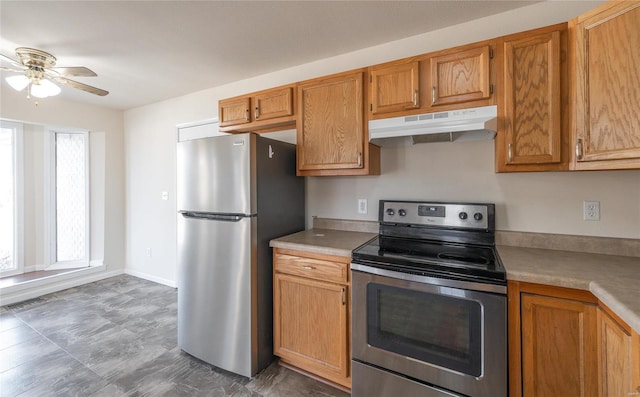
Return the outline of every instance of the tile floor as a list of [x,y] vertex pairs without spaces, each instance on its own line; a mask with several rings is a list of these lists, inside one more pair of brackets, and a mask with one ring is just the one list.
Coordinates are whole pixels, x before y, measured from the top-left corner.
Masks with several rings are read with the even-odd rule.
[[347,397],[348,394],[289,370],[274,363],[252,380],[217,369],[180,351],[177,345],[177,331],[176,327],[177,297],[175,289],[131,276],[123,275],[48,295],[26,302],[0,308],[0,396],[105,396],[235,396],[268,397],[287,396]]

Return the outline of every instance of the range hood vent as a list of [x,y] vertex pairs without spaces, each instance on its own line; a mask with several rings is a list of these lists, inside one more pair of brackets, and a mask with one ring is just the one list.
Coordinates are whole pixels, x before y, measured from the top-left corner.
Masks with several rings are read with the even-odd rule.
[[494,138],[497,130],[497,105],[442,112],[375,120],[369,121],[369,132],[370,142],[380,146],[394,146],[411,145],[419,143],[465,141],[474,140],[486,140]]

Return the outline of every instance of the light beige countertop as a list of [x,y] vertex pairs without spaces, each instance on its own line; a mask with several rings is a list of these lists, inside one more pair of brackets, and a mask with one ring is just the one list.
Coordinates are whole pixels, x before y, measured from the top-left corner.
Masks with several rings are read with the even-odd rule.
[[640,334],[640,257],[608,255],[600,254],[498,245],[498,251],[499,255],[507,271],[507,280],[528,282],[590,291],[631,327]]
[[347,257],[351,257],[351,251],[378,235],[375,233],[316,228],[274,239],[270,241],[270,246],[276,248],[280,248],[296,250],[301,250],[309,252]]

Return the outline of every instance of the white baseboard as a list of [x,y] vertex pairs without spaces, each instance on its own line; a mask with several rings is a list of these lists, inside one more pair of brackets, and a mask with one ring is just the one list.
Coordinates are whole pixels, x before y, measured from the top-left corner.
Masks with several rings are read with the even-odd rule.
[[22,283],[13,286],[5,287],[0,289],[0,306],[9,305],[35,298],[44,295],[111,277],[123,274],[123,270],[107,271],[105,266],[98,267],[79,269],[73,272],[51,276]]
[[151,275],[147,274],[148,273],[141,272],[127,268],[125,268],[123,273],[127,274],[144,279],[168,286],[174,288],[178,287],[174,280],[170,280]]

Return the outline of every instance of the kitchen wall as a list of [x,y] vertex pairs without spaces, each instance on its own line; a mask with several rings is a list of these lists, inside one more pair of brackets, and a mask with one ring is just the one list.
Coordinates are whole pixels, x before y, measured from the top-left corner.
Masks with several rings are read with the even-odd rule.
[[[376,220],[377,199],[388,198],[491,201],[497,203],[497,227],[502,230],[509,230],[635,238],[640,238],[640,171],[513,174],[495,174],[493,170],[493,141],[480,142],[425,144],[400,149],[382,148],[382,175],[367,177],[307,177],[307,212],[309,225],[313,216]],[[601,2],[550,1],[433,32],[213,88],[125,112],[127,243],[126,271],[174,286],[176,277],[176,245],[175,160],[176,124],[216,117],[218,99],[414,55],[565,21],[594,7]],[[582,200],[599,200],[601,204],[601,222],[584,222],[581,216]],[[370,212],[364,216],[357,214],[357,198],[368,198]],[[169,200],[161,200],[162,191],[169,191]]]
[[40,101],[36,108],[33,100],[27,100],[24,93],[4,88],[0,93],[0,118],[23,123],[24,129],[25,164],[24,168],[25,188],[25,266],[42,266],[45,262],[45,233],[44,209],[45,205],[44,192],[44,176],[47,166],[44,162],[44,139],[46,131],[51,127],[82,129],[90,130],[91,192],[91,259],[94,263],[104,262],[107,272],[122,272],[125,264],[124,171],[123,112],[67,101],[59,97],[48,98]]

